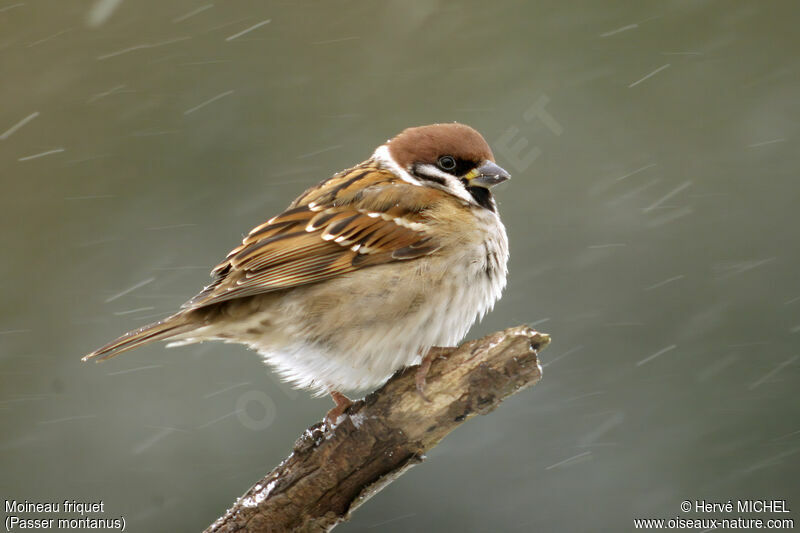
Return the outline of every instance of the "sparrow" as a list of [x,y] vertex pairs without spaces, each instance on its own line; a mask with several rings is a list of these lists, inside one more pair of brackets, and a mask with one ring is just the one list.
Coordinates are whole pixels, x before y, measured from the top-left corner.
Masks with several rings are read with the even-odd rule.
[[438,347],[456,346],[472,325],[494,307],[506,284],[509,251],[506,232],[490,189],[511,176],[495,162],[490,146],[476,130],[461,123],[448,123],[409,128],[378,147],[366,161],[340,172],[303,192],[286,210],[253,229],[211,272],[212,282],[171,316],[127,333],[82,358],[86,360],[104,360],[153,341],[169,340],[169,347],[213,340],[249,345],[292,386],[309,389],[318,395],[331,394],[336,405],[327,416],[334,420],[351,402],[341,391],[372,388],[384,383],[397,369],[422,362],[415,378],[422,397],[426,373]]

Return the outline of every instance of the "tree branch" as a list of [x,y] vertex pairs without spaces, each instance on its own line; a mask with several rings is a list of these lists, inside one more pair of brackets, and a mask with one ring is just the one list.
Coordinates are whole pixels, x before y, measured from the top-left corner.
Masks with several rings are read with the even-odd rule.
[[348,518],[355,509],[414,465],[425,459],[424,454],[461,423],[477,414],[486,414],[498,406],[505,398],[539,381],[542,372],[537,355],[551,341],[548,336],[525,326],[519,326],[466,343],[435,359],[427,375],[426,401],[417,392],[415,386],[415,367],[402,369],[381,388],[353,404],[332,430],[320,422],[310,428],[296,441],[291,455],[238,499],[228,511],[207,529],[206,533],[303,531],[308,532],[328,531]]

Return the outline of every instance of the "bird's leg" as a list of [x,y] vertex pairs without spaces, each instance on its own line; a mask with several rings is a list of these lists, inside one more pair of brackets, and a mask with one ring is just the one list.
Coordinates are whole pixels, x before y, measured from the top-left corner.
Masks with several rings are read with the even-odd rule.
[[453,348],[443,347],[431,347],[423,358],[416,372],[415,380],[417,392],[425,401],[430,402],[430,400],[425,396],[424,391],[426,384],[426,376],[434,359],[441,356],[445,356],[451,352]]
[[325,420],[331,428],[335,423],[339,416],[343,414],[345,410],[353,404],[353,401],[348,398],[343,394],[334,390],[330,390],[329,392],[336,405],[331,409],[328,412],[325,417]]

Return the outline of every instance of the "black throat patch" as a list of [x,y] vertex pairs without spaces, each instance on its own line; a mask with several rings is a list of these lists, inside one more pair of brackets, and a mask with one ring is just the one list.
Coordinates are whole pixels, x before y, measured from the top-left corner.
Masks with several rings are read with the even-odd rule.
[[496,211],[494,202],[493,201],[491,193],[488,188],[474,186],[472,187],[466,187],[466,189],[477,203],[481,206],[493,212]]

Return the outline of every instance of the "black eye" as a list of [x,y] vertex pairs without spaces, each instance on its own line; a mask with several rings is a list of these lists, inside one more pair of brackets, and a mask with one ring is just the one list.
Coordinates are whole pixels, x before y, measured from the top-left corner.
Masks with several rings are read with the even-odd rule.
[[456,163],[455,159],[451,156],[443,156],[438,159],[437,165],[443,170],[448,171],[455,169]]

